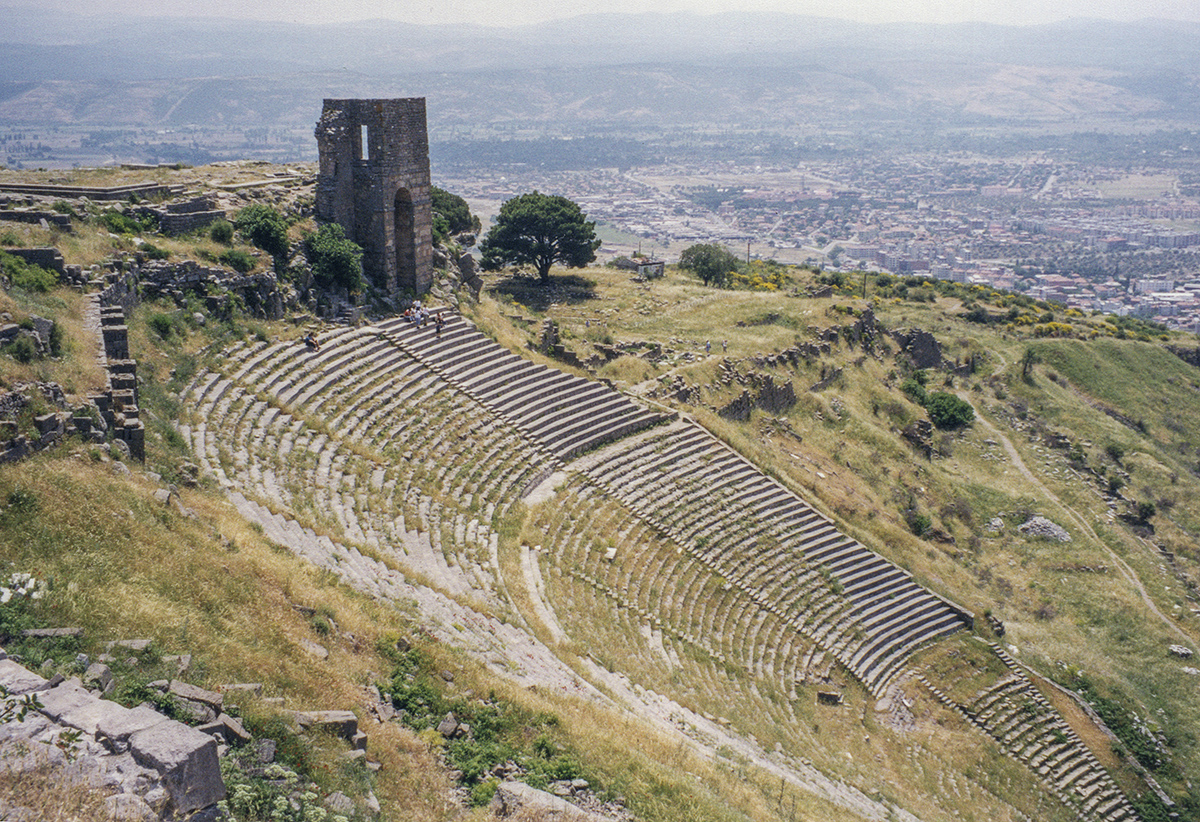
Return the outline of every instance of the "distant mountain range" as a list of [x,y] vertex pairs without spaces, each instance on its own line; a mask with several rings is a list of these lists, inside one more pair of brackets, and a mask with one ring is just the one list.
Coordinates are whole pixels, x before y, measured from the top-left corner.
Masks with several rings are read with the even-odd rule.
[[0,34],[0,67],[8,80],[166,79],[186,77],[341,70],[381,75],[415,72],[541,68],[554,66],[665,63],[725,65],[731,57],[748,66],[785,65],[793,59],[832,61],[838,64],[898,59],[1008,63],[1049,66],[1091,66],[1121,71],[1174,69],[1196,72],[1200,25],[1161,20],[1120,23],[1087,19],[1024,27],[976,23],[946,25],[866,24],[797,15],[742,12],[704,16],[691,13],[597,14],[514,28],[489,28],[468,23],[422,26],[384,20],[322,26],[215,19],[136,17],[119,18],[64,14],[28,6],[5,13],[5,32]]
[[801,16],[762,13],[595,15],[515,28],[489,28],[471,24],[421,26],[381,20],[326,26],[183,18],[92,18],[25,7],[7,13],[0,41],[0,124],[35,122],[123,125],[242,124],[311,128],[321,96],[428,96],[432,128],[453,129],[475,123],[555,124],[577,132],[601,124],[707,124],[766,128],[818,118],[829,121],[901,120],[935,125],[988,122],[1009,117],[1031,122],[1149,119],[1200,124],[1200,25],[1157,20],[1129,23],[1077,20],[1042,26],[867,24]]

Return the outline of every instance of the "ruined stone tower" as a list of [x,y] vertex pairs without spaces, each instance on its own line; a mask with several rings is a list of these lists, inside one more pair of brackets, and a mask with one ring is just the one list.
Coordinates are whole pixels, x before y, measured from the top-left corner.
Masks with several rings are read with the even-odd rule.
[[432,235],[431,188],[425,98],[394,99],[326,99],[315,131],[319,152],[319,172],[316,195],[316,216],[319,221],[340,223],[348,237],[364,248],[363,273],[376,285],[391,294],[403,289],[425,294],[432,282]]

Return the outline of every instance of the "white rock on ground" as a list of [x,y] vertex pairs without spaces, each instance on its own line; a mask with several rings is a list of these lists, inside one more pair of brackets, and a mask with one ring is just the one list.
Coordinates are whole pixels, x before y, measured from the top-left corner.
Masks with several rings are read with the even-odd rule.
[[520,811],[545,822],[607,822],[606,818],[581,809],[561,798],[519,782],[504,782],[499,785],[491,803],[491,808],[499,817],[508,817]]

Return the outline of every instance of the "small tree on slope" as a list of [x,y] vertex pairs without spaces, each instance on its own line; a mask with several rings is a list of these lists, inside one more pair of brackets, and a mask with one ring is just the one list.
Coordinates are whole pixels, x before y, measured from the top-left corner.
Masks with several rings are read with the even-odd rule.
[[502,206],[496,223],[480,245],[483,270],[494,271],[508,264],[529,264],[535,267],[543,284],[548,284],[551,266],[557,262],[570,267],[582,267],[593,261],[600,242],[595,236],[595,223],[588,221],[576,203],[562,196],[544,195],[535,191],[506,201]]

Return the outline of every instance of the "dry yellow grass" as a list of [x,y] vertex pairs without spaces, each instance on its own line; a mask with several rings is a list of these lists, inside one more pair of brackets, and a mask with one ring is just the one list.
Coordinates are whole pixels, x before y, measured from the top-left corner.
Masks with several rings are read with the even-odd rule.
[[85,820],[99,822],[113,818],[108,811],[106,799],[110,791],[90,788],[84,784],[64,778],[61,770],[45,766],[17,773],[9,772],[0,763],[0,817],[6,819],[35,818],[41,822],[81,822]]
[[[1186,727],[1196,727],[1200,717],[1180,686],[1152,661],[1173,634],[1145,604],[1139,591],[1114,564],[1113,551],[1134,569],[1150,597],[1195,640],[1200,631],[1183,598],[1156,567],[1157,555],[1112,519],[1094,484],[1067,471],[1066,455],[1041,446],[1039,429],[1065,432],[1078,442],[1091,441],[1089,461],[1101,460],[1105,441],[1129,442],[1129,465],[1146,488],[1141,495],[1166,495],[1174,507],[1159,529],[1189,575],[1197,569],[1183,534],[1195,534],[1197,516],[1183,501],[1196,481],[1178,462],[1166,432],[1189,426],[1179,413],[1149,428],[1156,448],[1102,412],[1081,392],[1084,376],[1070,383],[1047,366],[1036,369],[1032,385],[1021,383],[1018,363],[1030,340],[991,332],[951,316],[962,308],[957,298],[930,304],[876,302],[878,320],[885,328],[921,327],[934,331],[950,360],[982,352],[982,370],[945,387],[971,402],[980,420],[958,434],[935,434],[936,458],[926,462],[897,435],[904,425],[925,413],[896,391],[903,372],[894,359],[895,344],[885,340],[880,358],[842,344],[810,366],[765,370],[795,385],[800,401],[786,415],[790,431],[758,411],[745,423],[731,423],[702,408],[671,402],[807,498],[848,533],[912,572],[920,582],[976,612],[993,611],[1009,626],[1007,641],[1016,645],[1025,661],[1051,676],[1067,662],[1107,679],[1144,706],[1170,704],[1171,715]],[[806,328],[850,324],[854,319],[833,311],[834,305],[863,305],[844,298],[813,300],[745,292],[715,292],[676,274],[639,287],[622,272],[588,270],[597,287],[595,299],[525,310],[531,318],[550,315],[570,331],[569,345],[585,355],[593,339],[654,342],[698,356],[700,361],[668,360],[635,376],[640,379],[679,375],[690,385],[711,386],[716,356],[703,358],[703,340],[727,340],[730,358],[768,354],[812,338]],[[1068,528],[1075,540],[1067,547],[1023,538],[1014,529],[1028,513],[1043,513]],[[938,542],[918,538],[907,529],[901,511],[913,503],[954,541]],[[1187,368],[1168,359],[1145,374],[1180,385],[1190,385]],[[836,385],[820,393],[805,392],[827,366],[845,369]],[[741,390],[736,385],[721,393],[705,388],[700,402],[719,406]],[[1005,530],[989,535],[983,526],[996,515],[1004,515]],[[1027,422],[1014,416],[1018,401],[1029,410]],[[962,772],[961,762],[950,753],[951,772]],[[1150,420],[1159,412],[1149,408],[1136,412]],[[929,390],[943,390],[940,374]],[[1190,747],[1175,752],[1190,761]],[[1109,406],[1129,400],[1105,397]]]
[[[922,412],[898,395],[893,361],[842,348],[823,362],[773,373],[794,381],[801,401],[779,421],[757,411],[746,424],[723,420],[707,409],[685,408],[732,445],[805,496],[849,533],[913,572],[920,581],[976,610],[995,609],[1028,662],[1049,673],[1063,660],[1077,661],[1142,698],[1162,680],[1143,671],[1165,634],[1147,618],[1139,596],[1116,574],[1065,575],[1063,562],[1101,563],[1111,548],[1127,558],[1160,604],[1172,603],[1167,580],[1156,580],[1152,554],[1118,528],[1100,528],[1106,508],[1085,486],[1059,475],[1026,434],[1011,426],[1001,388],[1059,426],[1096,439],[1125,432],[1060,383],[1013,384],[1014,366],[1027,342],[988,334],[943,314],[956,300],[935,305],[881,304],[877,312],[887,326],[923,325],[934,329],[952,357],[982,348],[988,352],[985,371],[954,386],[988,422],[939,443],[940,457],[924,463],[896,433]],[[0,541],[0,558],[15,568],[34,565],[55,579],[55,620],[87,625],[90,642],[151,633],[166,650],[195,653],[197,681],[259,680],[292,708],[357,708],[365,722],[363,685],[388,671],[376,641],[416,631],[418,616],[376,604],[269,544],[222,500],[202,489],[183,493],[200,518],[190,521],[152,503],[153,482],[119,479],[84,449],[75,458],[39,457],[26,466],[0,468],[0,498],[16,486],[30,489],[43,510]],[[1062,818],[1031,776],[934,701],[913,690],[915,727],[898,731],[873,712],[874,699],[837,669],[829,682],[848,697],[844,710],[820,711],[807,688],[792,705],[762,679],[718,665],[697,650],[674,671],[646,662],[636,628],[599,601],[577,612],[558,611],[571,638],[559,651],[581,673],[593,648],[639,684],[728,720],[734,729],[816,763],[822,770],[926,818]],[[718,355],[703,359],[703,342],[727,342],[731,359],[773,352],[810,338],[806,328],[852,322],[832,308],[851,301],[708,289],[676,273],[644,287],[630,284],[625,273],[599,269],[593,297],[533,309],[484,299],[474,318],[503,344],[537,361],[549,360],[528,350],[546,316],[560,320],[567,343],[585,353],[591,343],[608,339],[658,342],[702,359],[654,364],[627,356],[608,366],[605,374],[629,385],[676,373],[692,384],[712,384]],[[556,712],[591,766],[625,791],[646,818],[845,818],[844,810],[784,787],[733,752],[709,760],[673,735],[614,710],[512,686],[448,647],[432,646],[439,665],[456,672],[455,689],[497,693],[532,709]],[[383,762],[378,792],[393,813],[421,821],[455,816],[448,779],[425,744],[398,726],[369,727],[372,757]],[[135,321],[131,337],[148,381],[164,383],[170,370],[214,341],[214,330],[192,330],[164,345]],[[1079,535],[1069,550],[1016,537],[1010,511],[1075,509],[1101,536]],[[533,544],[548,514],[534,509],[501,543],[500,569],[514,605],[544,640],[514,554],[520,538]],[[316,662],[301,650],[299,640],[319,638],[295,606],[328,608],[346,635],[328,641],[330,659]],[[1147,449],[1129,461],[1144,483],[1168,482],[1175,464],[1163,451]],[[900,510],[912,501],[956,541],[934,543],[909,533]],[[915,661],[968,685],[963,657],[949,665],[948,644]],[[69,250],[73,262],[94,259],[111,249],[111,240],[81,236]],[[1184,692],[1163,688],[1163,704],[1188,727],[1196,718]],[[998,430],[1039,480],[1034,486],[1007,456],[998,464]],[[807,392],[825,365],[845,368],[842,378],[826,392]],[[987,536],[981,526],[997,513],[1010,513],[1003,535]],[[151,458],[167,464],[187,456],[155,442]],[[1182,477],[1176,495],[1184,508],[1195,480]],[[1172,518],[1179,542],[1192,532],[1188,519]],[[262,329],[269,338],[298,333],[279,324]],[[1048,599],[1060,606],[1056,617],[1037,616]],[[971,688],[996,672],[974,668]],[[555,594],[583,594],[548,578]],[[737,392],[705,394],[714,406]],[[177,251],[193,251],[206,241],[186,241]]]

